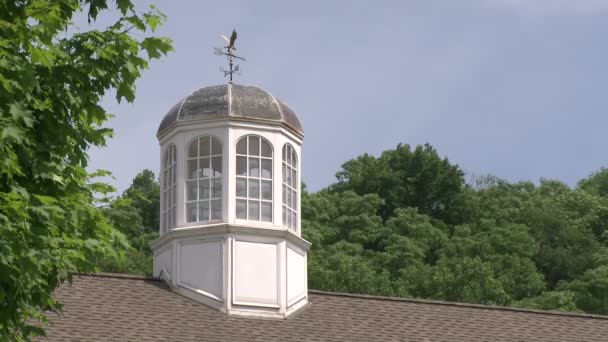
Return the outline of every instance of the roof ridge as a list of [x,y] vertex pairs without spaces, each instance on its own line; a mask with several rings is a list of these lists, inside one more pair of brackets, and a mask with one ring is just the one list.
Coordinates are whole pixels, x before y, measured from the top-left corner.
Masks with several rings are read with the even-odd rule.
[[266,89],[256,85],[257,86],[253,86],[256,87],[264,92],[269,96],[272,98],[273,102],[276,106],[278,110],[282,121],[285,121],[285,116],[281,107],[279,100],[267,90]]
[[311,289],[307,289],[309,293],[331,296],[348,297],[352,298],[369,299],[414,303],[450,306],[495,310],[532,313],[536,314],[560,316],[566,316],[584,318],[590,318],[608,320],[608,316],[602,315],[583,313],[567,312],[563,311],[534,309],[510,307],[494,305],[489,305],[458,302],[453,302],[415,298],[407,298],[384,296],[357,294],[335,292]]

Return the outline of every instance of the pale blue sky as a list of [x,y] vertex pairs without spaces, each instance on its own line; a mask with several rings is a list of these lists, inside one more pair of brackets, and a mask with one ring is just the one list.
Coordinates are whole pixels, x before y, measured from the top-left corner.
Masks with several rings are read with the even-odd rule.
[[[213,54],[213,47],[223,45],[218,33],[230,33],[233,27],[239,32],[238,52],[247,58],[237,83],[261,86],[290,105],[304,124],[303,178],[311,190],[318,190],[334,181],[334,174],[346,160],[366,152],[376,155],[401,143],[413,145],[429,142],[444,156],[467,172],[478,175],[491,174],[510,180],[537,180],[541,177],[559,179],[573,186],[580,179],[608,164],[608,93],[608,0],[483,0],[357,1],[158,1],[154,2],[169,18],[159,34],[173,38],[175,51],[161,61],[153,63],[138,83],[137,98],[134,104],[115,105],[110,98],[103,104],[118,116],[108,123],[117,133],[105,149],[91,151],[91,167],[111,170],[115,176],[114,185],[123,191],[139,171],[147,167],[159,173],[159,149],[155,134],[160,121],[170,107],[194,89],[226,82],[218,68],[225,61]],[[148,2],[138,1],[144,9]]]

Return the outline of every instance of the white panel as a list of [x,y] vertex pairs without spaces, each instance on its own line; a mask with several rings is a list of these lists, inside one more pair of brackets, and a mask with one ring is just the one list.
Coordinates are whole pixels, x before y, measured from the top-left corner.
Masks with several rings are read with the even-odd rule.
[[278,305],[278,283],[277,256],[278,246],[274,244],[257,243],[240,241],[235,241],[234,256],[234,298],[235,304],[246,305],[251,305],[274,306]]
[[222,299],[222,275],[223,271],[222,254],[222,245],[221,241],[213,241],[215,242],[195,243],[180,246],[180,263],[179,282],[196,290],[201,290]]
[[305,295],[306,288],[305,284],[306,280],[305,274],[306,270],[305,260],[304,256],[295,251],[290,248],[287,248],[287,297],[288,305]]
[[159,276],[162,269],[163,271],[170,273],[165,277],[171,278],[172,276],[172,249],[168,248],[161,254],[157,257],[159,269],[158,268]]

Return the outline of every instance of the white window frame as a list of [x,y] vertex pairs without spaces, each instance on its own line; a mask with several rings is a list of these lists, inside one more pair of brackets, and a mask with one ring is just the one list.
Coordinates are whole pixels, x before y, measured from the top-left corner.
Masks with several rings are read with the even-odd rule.
[[282,153],[282,225],[296,232],[298,231],[298,195],[299,191],[298,176],[298,157],[295,149],[291,144],[287,143],[283,146]]
[[[224,176],[223,163],[223,144],[221,140],[215,136],[211,135],[201,135],[191,140],[186,147],[185,175],[184,186],[185,194],[184,198],[185,210],[184,209],[185,220],[186,224],[215,222],[222,220],[223,214],[223,190],[224,186],[223,181]],[[202,139],[208,139],[209,149],[208,154],[202,155],[200,145]],[[192,144],[196,144],[196,151],[195,156],[191,156],[190,151]],[[193,221],[190,216],[192,206],[196,207],[195,208],[196,217]],[[195,164],[194,167],[195,176],[190,174],[191,168],[191,163]],[[196,195],[192,198],[193,192],[190,190],[193,182]],[[219,151],[215,151],[214,147],[214,141],[217,142]],[[205,190],[204,185],[207,184],[207,196],[202,196]],[[207,208],[206,220],[202,211]],[[204,165],[204,159],[208,159],[208,164]],[[208,174],[204,174],[207,169]],[[219,173],[215,172],[219,169]]]
[[168,231],[176,226],[176,188],[176,168],[177,164],[176,151],[176,145],[171,144],[166,148],[163,160],[163,188],[162,225],[163,233]]
[[[235,213],[236,219],[269,223],[274,223],[274,162],[274,149],[270,141],[261,136],[252,134],[243,136],[238,139],[236,145],[235,161],[236,169]],[[250,147],[252,139],[258,139],[258,155],[251,154],[251,148]],[[239,174],[239,159],[245,158],[246,162],[245,167],[245,175]],[[246,153],[239,153],[239,143],[246,138]],[[257,176],[251,174],[252,168],[250,164],[252,160],[257,160]],[[270,156],[263,156],[263,143],[267,144],[270,150]],[[263,208],[271,210],[267,220],[263,219]],[[251,186],[252,182],[257,182],[257,196],[251,194],[255,188]],[[245,216],[240,215],[239,209],[243,204],[245,207]],[[270,171],[270,177],[263,177],[263,170]],[[245,190],[244,195],[240,183],[245,181]],[[255,213],[254,207],[257,203],[257,215],[251,213]],[[268,165],[267,169],[263,169],[263,163]]]

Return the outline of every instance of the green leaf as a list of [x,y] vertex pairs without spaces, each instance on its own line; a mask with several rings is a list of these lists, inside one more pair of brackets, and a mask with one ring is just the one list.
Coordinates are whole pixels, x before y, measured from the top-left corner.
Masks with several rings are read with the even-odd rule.
[[150,59],[153,59],[161,57],[161,55],[165,55],[169,52],[173,50],[172,45],[172,41],[167,38],[149,37],[144,39],[141,43],[142,48],[145,49]]
[[145,23],[139,17],[135,15],[131,16],[126,18],[127,22],[131,23],[134,27],[138,29],[138,30],[145,31],[146,27]]
[[121,13],[124,15],[128,12],[126,11],[132,10],[134,6],[132,2],[129,0],[117,0],[117,6]]
[[9,126],[4,128],[3,128],[0,134],[0,138],[1,140],[5,140],[12,141],[17,143],[21,143],[23,139],[22,131],[18,128],[14,126]]
[[31,111],[24,108],[22,104],[18,103],[12,103],[9,108],[10,108],[9,112],[10,112],[14,120],[18,122],[22,122],[26,127],[30,128],[33,126],[34,120],[33,116]]
[[30,47],[30,52],[32,57],[32,61],[35,63],[39,63],[46,67],[50,67],[53,63],[55,58],[54,59],[54,54],[50,51],[45,49],[34,47]]

